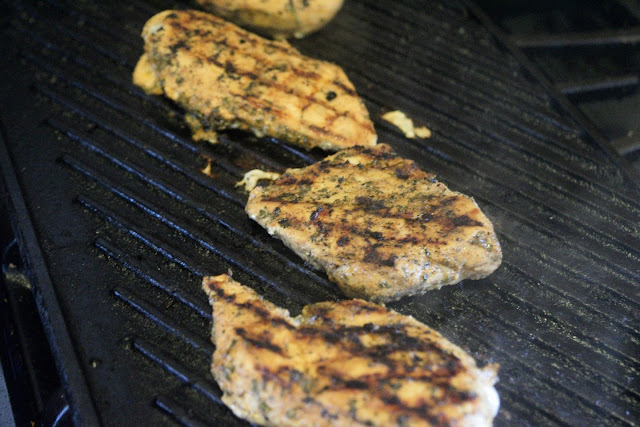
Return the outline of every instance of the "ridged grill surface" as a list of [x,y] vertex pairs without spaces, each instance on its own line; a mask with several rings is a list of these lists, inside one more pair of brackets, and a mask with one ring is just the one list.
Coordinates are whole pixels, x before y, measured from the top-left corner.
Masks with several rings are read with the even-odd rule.
[[[166,8],[189,6],[161,0],[144,2],[47,0],[9,5],[0,40],[4,57],[0,92],[3,135],[59,300],[41,304],[59,303],[95,408],[77,407],[78,417],[93,409],[104,424],[242,424],[220,402],[220,391],[209,373],[211,313],[200,283],[202,275],[233,271],[234,278],[253,287],[270,300],[297,313],[307,303],[344,298],[323,273],[315,271],[249,219],[243,209],[247,195],[233,185],[250,169],[282,170],[307,165],[324,157],[321,151],[306,152],[267,138],[259,139],[240,132],[224,133],[218,146],[194,143],[182,121],[183,112],[163,98],[147,96],[130,82],[132,70],[143,48],[139,33],[148,17]],[[456,190],[473,196],[493,223],[503,246],[504,264],[486,280],[468,281],[389,305],[424,322],[467,350],[482,364],[495,361],[501,365],[498,389],[503,403],[496,424],[635,424],[640,414],[640,193],[618,160],[596,142],[479,22],[464,2],[350,0],[327,29],[294,44],[305,54],[335,62],[344,68],[368,107],[382,140]],[[389,109],[401,109],[433,130],[430,140],[408,140],[378,116]]]

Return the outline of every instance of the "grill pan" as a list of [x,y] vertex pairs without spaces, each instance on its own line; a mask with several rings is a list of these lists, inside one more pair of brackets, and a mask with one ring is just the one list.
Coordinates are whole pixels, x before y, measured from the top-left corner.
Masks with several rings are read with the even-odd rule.
[[[77,424],[130,424],[243,425],[220,403],[220,391],[208,371],[213,347],[208,339],[212,317],[200,283],[202,275],[233,271],[234,277],[295,314],[307,303],[344,298],[336,287],[254,223],[242,211],[247,196],[233,186],[245,172],[256,167],[276,171],[303,166],[321,159],[325,153],[302,151],[268,138],[259,139],[240,132],[226,132],[217,146],[193,142],[182,120],[182,111],[163,98],[147,96],[130,83],[133,66],[142,52],[141,27],[154,13],[169,8],[188,8],[190,4],[158,0],[97,2],[62,0],[23,1],[4,6],[0,44],[4,58],[0,72],[1,168],[4,188],[23,255],[28,263],[38,306]],[[564,100],[552,92],[542,76],[505,43],[475,6],[464,2],[347,0],[342,12],[324,30],[293,44],[307,55],[332,61],[344,67],[372,114],[380,138],[455,190],[472,195],[494,224],[505,253],[502,266],[486,280],[465,282],[388,305],[401,313],[415,316],[470,352],[481,363],[500,363],[499,393],[503,402],[495,424],[587,424],[632,425],[640,418],[640,196],[629,169]],[[378,116],[387,109],[401,109],[433,130],[429,140],[408,140]]]

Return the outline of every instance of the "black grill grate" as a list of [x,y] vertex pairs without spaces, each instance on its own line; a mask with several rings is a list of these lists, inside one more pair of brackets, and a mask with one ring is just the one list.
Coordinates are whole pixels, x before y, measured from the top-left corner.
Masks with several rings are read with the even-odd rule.
[[503,35],[524,51],[527,55],[543,72],[556,89],[563,93],[580,112],[590,119],[614,149],[629,161],[638,179],[640,144],[636,117],[640,111],[640,97],[638,69],[640,62],[640,3],[636,0],[611,0],[583,2],[567,1],[536,5],[525,2],[493,0],[482,4],[483,8],[509,36]]
[[[52,336],[66,328],[91,400],[78,399],[76,383],[68,381],[77,419],[90,420],[94,412],[105,424],[164,423],[174,420],[190,425],[239,422],[220,403],[220,392],[207,370],[213,347],[208,340],[211,312],[199,285],[201,275],[233,270],[235,277],[296,314],[305,303],[342,298],[337,288],[246,217],[242,208],[247,197],[233,186],[246,171],[256,167],[274,170],[302,166],[323,158],[320,151],[307,153],[274,141],[230,131],[216,147],[192,142],[183,124],[181,111],[165,100],[145,95],[130,83],[132,69],[143,48],[138,33],[151,14],[175,5],[167,1],[91,3],[51,0],[13,5],[1,41],[8,65],[2,70],[1,116],[6,142],[65,321],[52,324]],[[328,29],[295,44],[306,54],[334,61],[344,67],[372,112],[381,139],[437,175],[452,188],[473,195],[494,223],[506,256],[502,267],[487,280],[468,282],[390,305],[427,323],[472,352],[478,360],[500,362],[501,424],[582,423],[633,424],[640,413],[639,343],[640,297],[640,207],[638,191],[617,158],[598,145],[512,55],[499,44],[464,3],[351,0]],[[384,109],[401,109],[425,123],[435,134],[427,141],[409,141],[377,117]],[[45,314],[54,302],[46,298],[40,303]],[[5,176],[12,172],[2,163]]]

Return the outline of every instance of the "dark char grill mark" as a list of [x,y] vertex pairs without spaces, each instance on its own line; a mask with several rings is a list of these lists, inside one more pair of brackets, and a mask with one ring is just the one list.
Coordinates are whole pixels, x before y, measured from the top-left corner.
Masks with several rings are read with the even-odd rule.
[[296,328],[284,319],[279,317],[273,317],[273,314],[263,307],[258,303],[251,301],[240,303],[236,302],[236,294],[226,294],[222,288],[217,287],[213,284],[209,284],[209,287],[215,291],[219,298],[233,304],[238,308],[249,311],[262,318],[271,322],[274,326],[276,325],[290,329],[294,329]]
[[379,253],[375,245],[371,246],[372,247],[365,248],[365,255],[362,261],[369,263],[382,266],[393,267],[397,258],[395,254],[391,255],[387,258],[383,258]]
[[357,196],[355,199],[356,204],[358,204],[361,208],[367,212],[376,212],[380,211],[387,210],[387,208],[384,202],[368,197]]
[[337,240],[337,244],[339,247],[343,247],[350,243],[349,242],[350,240],[348,236],[342,236]]
[[467,226],[482,226],[484,225],[480,222],[471,218],[467,215],[461,215],[459,216],[455,216],[451,218],[451,220],[452,224],[456,227]]
[[258,338],[250,337],[247,332],[244,328],[236,328],[235,331],[237,335],[241,337],[247,342],[255,347],[260,348],[266,349],[279,354],[282,354],[283,352],[282,348],[272,343],[268,338],[264,338],[260,339]]

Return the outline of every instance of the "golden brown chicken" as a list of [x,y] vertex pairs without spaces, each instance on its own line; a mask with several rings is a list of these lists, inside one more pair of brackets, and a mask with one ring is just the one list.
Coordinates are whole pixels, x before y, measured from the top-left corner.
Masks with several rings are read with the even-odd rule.
[[450,190],[431,175],[420,170],[413,161],[398,157],[388,145],[382,144],[372,148],[357,147],[339,152],[303,169],[292,169],[266,187],[257,187],[251,192],[245,209],[249,215],[313,266],[325,270],[331,280],[337,283],[346,295],[380,301],[388,301],[458,282],[466,278],[479,279],[491,273],[500,265],[502,257],[500,245],[490,222],[472,198]]
[[334,151],[357,145],[374,146],[377,137],[368,113],[350,81],[340,67],[330,63],[305,57],[288,44],[264,39],[210,14],[196,11],[174,11],[168,10],[155,15],[146,23],[142,35],[145,41],[145,50],[133,74],[133,82],[152,94],[163,94],[177,103],[187,111],[186,119],[196,138],[215,142],[217,129],[237,128],[252,131],[259,136],[268,135],[309,149],[316,147]]
[[323,27],[335,16],[342,6],[344,0],[197,0],[197,3],[205,9],[248,29],[277,38],[287,38],[291,36],[299,38],[316,31]]
[[211,371],[223,392],[222,400],[237,416],[261,425],[326,426],[376,425],[383,426],[418,426],[441,425],[476,426],[490,425],[499,408],[499,399],[495,387],[497,366],[492,365],[480,370],[472,358],[437,332],[412,318],[363,300],[318,303],[306,306],[300,316],[292,318],[287,311],[277,307],[226,275],[204,278],[203,287],[213,307],[212,340],[215,346]]

